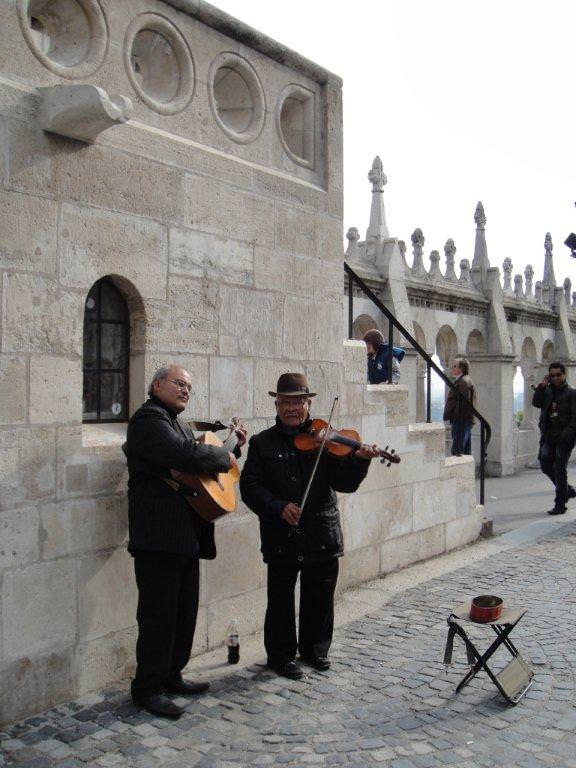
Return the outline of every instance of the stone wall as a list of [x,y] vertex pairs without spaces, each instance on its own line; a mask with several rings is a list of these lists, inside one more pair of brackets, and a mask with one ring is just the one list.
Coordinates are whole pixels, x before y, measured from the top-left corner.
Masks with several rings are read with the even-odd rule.
[[[70,0],[71,23],[60,25],[27,0],[5,0],[0,3],[0,273],[1,288],[0,515],[0,721],[10,720],[124,677],[132,672],[136,596],[126,542],[126,470],[121,449],[126,424],[82,424],[82,370],[84,306],[89,289],[102,277],[110,277],[126,300],[130,317],[130,412],[142,402],[150,375],[158,365],[176,360],[191,372],[195,390],[185,417],[242,417],[251,433],[272,424],[273,404],[267,392],[285,369],[305,371],[318,394],[315,414],[328,414],[334,395],[341,394],[341,421],[356,425],[365,439],[395,446],[404,459],[399,467],[374,466],[360,494],[341,500],[347,545],[341,588],[469,541],[478,535],[481,514],[475,504],[471,460],[444,460],[442,428],[408,425],[408,388],[366,387],[364,346],[342,343],[342,115],[340,80],[201,3],[186,14],[187,3],[155,0]],[[237,615],[242,634],[262,627],[265,592],[256,518],[240,505],[238,512],[217,524],[218,560],[202,564],[202,591],[195,653],[222,643],[229,618]],[[240,118],[229,109],[228,92],[214,94],[219,66],[247,82],[247,102]],[[150,55],[151,36],[162,48],[160,73]],[[295,120],[302,130],[291,134]]]

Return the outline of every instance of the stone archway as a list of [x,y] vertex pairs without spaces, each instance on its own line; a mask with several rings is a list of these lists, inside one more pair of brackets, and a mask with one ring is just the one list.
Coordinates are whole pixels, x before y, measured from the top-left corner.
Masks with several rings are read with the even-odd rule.
[[353,338],[360,341],[368,330],[379,328],[376,322],[369,314],[360,314],[353,322]]
[[458,353],[458,341],[454,331],[449,325],[444,325],[439,330],[436,337],[436,341],[435,345],[436,349],[436,353],[442,364],[442,367],[446,370],[449,366],[450,362]]
[[470,358],[474,358],[474,355],[484,353],[486,350],[486,343],[483,334],[478,329],[474,329],[469,333],[466,345],[466,356]]
[[535,341],[530,337],[525,337],[522,343],[520,358],[520,367],[524,383],[523,392],[523,418],[519,425],[520,429],[534,429],[538,421],[537,412],[532,405],[533,386],[539,377],[539,366],[537,360],[537,353]]

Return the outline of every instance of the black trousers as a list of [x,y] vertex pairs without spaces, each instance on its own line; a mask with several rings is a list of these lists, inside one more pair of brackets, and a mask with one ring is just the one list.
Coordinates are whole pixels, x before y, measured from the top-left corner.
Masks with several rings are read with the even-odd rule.
[[190,657],[197,617],[199,593],[199,562],[197,556],[166,554],[162,553],[138,551],[134,555],[135,576],[139,595],[137,612],[138,636],[136,647],[137,670],[131,687],[132,697],[137,699],[159,693],[168,679],[179,679],[182,670],[186,665]]
[[567,477],[567,465],[573,448],[556,443],[551,443],[544,440],[541,443],[539,453],[539,460],[542,472],[547,475],[554,485],[556,490],[555,499],[555,507],[559,508],[565,505],[568,498],[569,487]]
[[[294,660],[297,650],[303,655],[327,656],[331,644],[334,619],[334,595],[339,569],[338,557],[329,560],[308,564],[268,564],[267,575],[267,586],[268,602],[264,630],[264,641],[269,663],[277,664]],[[298,640],[296,633],[295,600],[295,584],[300,572],[300,600]]]

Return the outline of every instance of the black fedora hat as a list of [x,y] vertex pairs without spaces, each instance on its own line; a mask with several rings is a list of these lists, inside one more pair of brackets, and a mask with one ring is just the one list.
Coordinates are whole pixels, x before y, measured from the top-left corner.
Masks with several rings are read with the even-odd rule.
[[284,373],[279,378],[277,384],[276,391],[269,391],[269,396],[276,397],[277,395],[290,396],[299,396],[306,395],[311,398],[317,394],[309,391],[307,377],[301,373]]

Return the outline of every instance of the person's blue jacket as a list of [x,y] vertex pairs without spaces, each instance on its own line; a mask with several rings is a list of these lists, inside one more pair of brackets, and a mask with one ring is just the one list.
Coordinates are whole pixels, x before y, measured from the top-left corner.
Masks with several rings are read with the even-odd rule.
[[[388,342],[383,342],[375,353],[368,356],[368,383],[373,384],[386,383],[388,380]],[[401,348],[393,346],[392,349],[393,353],[392,368],[392,383],[398,383],[400,379],[400,363],[403,359],[405,355],[405,350]]]

